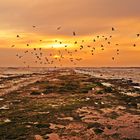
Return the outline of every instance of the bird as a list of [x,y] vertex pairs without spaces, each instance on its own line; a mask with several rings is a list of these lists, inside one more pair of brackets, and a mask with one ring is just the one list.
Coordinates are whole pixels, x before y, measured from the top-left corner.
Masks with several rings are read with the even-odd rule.
[[35,28],[37,27],[33,25],[32,27]]
[[140,34],[137,34],[137,37],[140,37]]
[[114,56],[113,58],[112,56],[112,60],[115,60]]
[[61,28],[61,26],[60,26],[56,28],[58,29],[56,30],[60,30]]
[[24,52],[24,53],[28,53],[28,50]]
[[73,36],[77,35],[75,34],[77,33],[73,32]]
[[11,46],[12,48],[16,46],[14,45]]
[[17,35],[17,39],[18,38],[21,36]]
[[115,31],[115,29],[116,28],[112,27],[112,31]]

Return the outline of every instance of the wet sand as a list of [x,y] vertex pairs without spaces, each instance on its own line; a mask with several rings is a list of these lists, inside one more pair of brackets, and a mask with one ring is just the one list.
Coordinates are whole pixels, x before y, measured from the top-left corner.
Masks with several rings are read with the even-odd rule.
[[102,77],[96,77],[89,75],[81,73],[76,72],[72,69],[57,69],[59,70],[43,73],[38,73],[26,74],[14,77],[7,79],[5,78],[1,80],[1,85],[3,84],[0,89],[0,140],[41,140],[45,139],[54,140],[118,140],[120,139],[125,140],[136,140],[140,139],[140,91],[138,83],[133,83],[133,81],[124,79],[106,79]]

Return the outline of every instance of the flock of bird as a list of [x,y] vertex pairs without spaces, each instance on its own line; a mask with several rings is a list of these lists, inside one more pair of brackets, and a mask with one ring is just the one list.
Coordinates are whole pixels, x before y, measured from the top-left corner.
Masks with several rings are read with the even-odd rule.
[[[66,43],[58,40],[54,40],[54,43],[61,44],[59,45],[64,45],[63,48],[64,49],[58,49],[57,52],[54,53],[49,51],[46,56],[43,48],[41,46],[40,48],[36,47],[25,50],[21,56],[18,52],[18,54],[16,54],[16,57],[22,61],[22,64],[23,62],[25,66],[30,67],[27,61],[25,61],[26,54],[28,54],[32,55],[34,62],[37,65],[50,65],[56,67],[56,62],[60,64],[60,66],[62,66],[63,60],[67,59],[76,66],[78,62],[83,60],[83,58],[81,57],[77,57],[79,52],[86,50],[85,53],[89,53],[89,55],[94,55],[94,53],[97,48],[95,43],[96,43],[102,39],[104,42],[105,40],[105,44],[103,43],[99,45],[102,51],[104,51],[107,45],[111,46],[112,45],[119,46],[120,44],[118,43],[112,44],[111,40],[113,37],[113,35],[106,36],[102,35],[98,35],[91,40],[90,45],[86,45],[89,44],[85,41],[87,40],[76,40],[76,37],[74,42],[72,42],[72,45],[76,45],[74,48],[74,50],[70,49],[68,43],[66,46]],[[120,49],[119,48],[115,50],[117,56],[118,55],[120,54]],[[115,32],[116,30],[113,26],[111,29],[111,32]],[[60,26],[56,28],[57,32],[59,29],[60,31],[62,27]],[[74,30],[71,35],[76,36],[76,32]],[[115,56],[110,57],[113,61],[115,60]],[[27,48],[30,47],[30,43],[26,44]],[[136,36],[138,39],[140,36],[139,32]],[[131,46],[135,47],[138,45],[135,43]],[[15,37],[20,38],[21,38],[20,34]],[[16,46],[15,44],[10,47],[14,48]],[[32,26],[32,28],[36,28],[36,26]],[[38,40],[41,42],[42,42],[42,40]],[[53,49],[53,45],[52,48],[50,49]],[[55,50],[56,52],[56,49]]]

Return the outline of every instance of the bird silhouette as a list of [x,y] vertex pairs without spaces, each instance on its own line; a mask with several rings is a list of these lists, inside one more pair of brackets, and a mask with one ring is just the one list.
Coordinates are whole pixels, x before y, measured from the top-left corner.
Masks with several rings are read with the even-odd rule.
[[73,32],[73,36],[76,36],[76,34],[77,33]]

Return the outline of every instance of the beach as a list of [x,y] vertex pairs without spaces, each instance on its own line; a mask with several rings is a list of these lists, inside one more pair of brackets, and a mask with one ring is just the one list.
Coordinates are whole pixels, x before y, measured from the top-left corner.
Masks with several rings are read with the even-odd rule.
[[57,69],[51,68],[1,68],[0,71],[0,140],[42,140],[46,139],[53,140],[116,140],[122,139],[125,140],[140,139],[140,80],[140,68],[55,68]]

